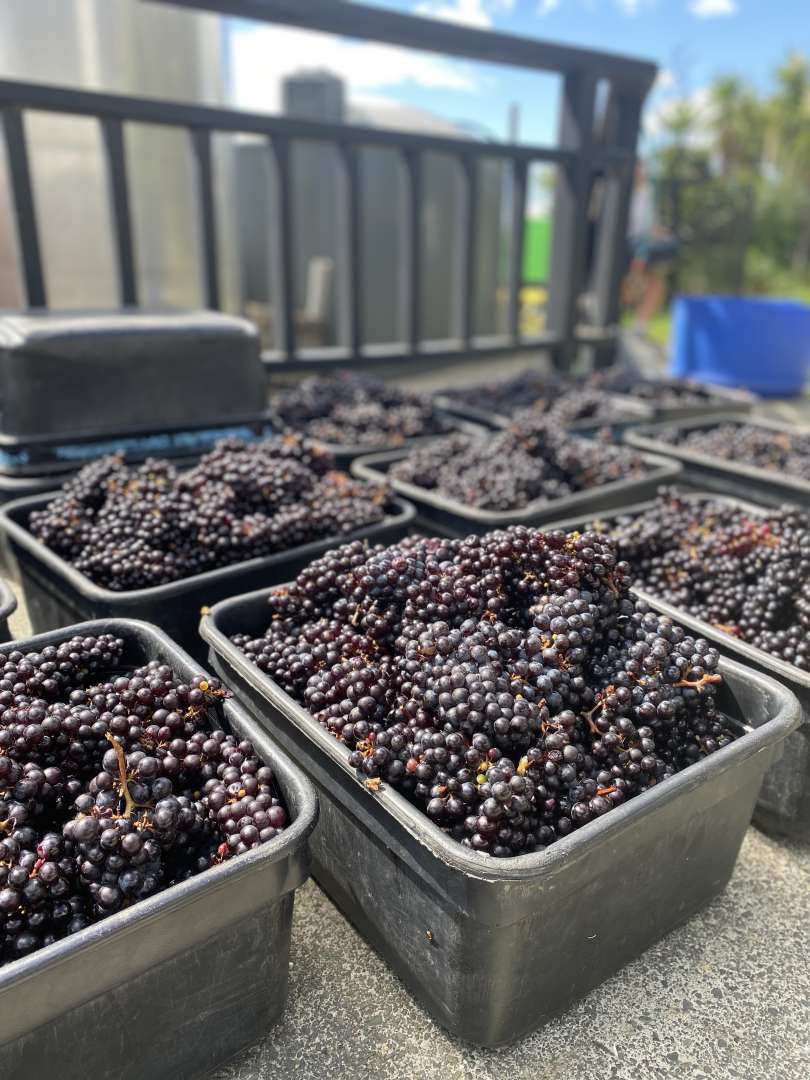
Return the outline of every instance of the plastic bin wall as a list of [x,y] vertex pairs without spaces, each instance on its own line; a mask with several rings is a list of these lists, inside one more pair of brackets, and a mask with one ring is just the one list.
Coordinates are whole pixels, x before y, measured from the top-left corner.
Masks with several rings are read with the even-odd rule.
[[8,621],[10,617],[16,609],[17,605],[16,597],[7,583],[0,577],[0,643],[8,641],[10,636]]
[[810,307],[797,301],[714,296],[710,297],[680,297],[674,304],[673,346],[671,372],[675,376],[695,378],[711,383],[744,388],[763,395],[777,396],[799,394],[810,372]]

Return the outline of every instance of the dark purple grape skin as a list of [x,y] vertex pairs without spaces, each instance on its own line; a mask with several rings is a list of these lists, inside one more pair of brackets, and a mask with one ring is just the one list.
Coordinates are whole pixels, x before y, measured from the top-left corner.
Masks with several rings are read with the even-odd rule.
[[608,531],[641,588],[707,622],[735,638],[748,643],[804,671],[810,671],[810,515],[794,505],[752,512],[710,497],[692,499],[675,489],[661,489],[654,504],[638,515],[613,517],[597,524],[600,531]]
[[792,431],[777,430],[732,420],[704,428],[686,429],[675,426],[661,430],[657,437],[662,441],[723,460],[747,465],[806,481],[810,479],[810,434],[799,428]]
[[584,490],[642,474],[648,469],[644,459],[630,448],[582,438],[562,431],[554,419],[535,410],[526,410],[516,414],[508,430],[489,435],[455,434],[419,446],[393,465],[389,473],[392,478],[444,496],[465,506],[491,510],[510,511],[551,502]]
[[[312,562],[290,585],[269,595],[269,627],[259,638],[236,634],[232,640],[258,668],[310,711],[315,720],[342,743],[360,780],[374,790],[389,784],[424,811],[433,824],[471,850],[500,859],[541,850],[729,743],[735,735],[716,703],[719,655],[715,649],[647,608],[629,591],[629,566],[620,560],[611,539],[595,531],[570,534],[515,527],[461,540],[411,537],[389,547],[349,543]],[[229,831],[228,845],[239,847],[241,825],[225,805],[216,812]]]
[[[26,956],[221,862],[273,839],[287,824],[272,768],[258,758],[251,743],[220,727],[220,706],[227,694],[218,680],[201,677],[187,681],[156,659],[139,668],[122,669],[124,642],[108,635],[73,639],[28,655],[12,649],[0,651],[0,925],[0,965]],[[231,826],[222,829],[218,814],[236,823],[237,843],[231,844]]]
[[450,425],[434,407],[429,397],[406,390],[393,384],[366,374],[342,371],[333,376],[314,376],[276,395],[272,403],[274,412],[290,429],[331,445],[374,447],[397,446],[407,439],[445,433]]
[[[391,505],[387,492],[336,471],[333,457],[313,443],[292,435],[249,444],[235,439],[222,441],[193,468],[181,473],[168,460],[150,459],[141,465],[128,466],[120,455],[92,462],[64,484],[60,495],[29,517],[32,534],[97,584],[118,591],[153,587],[253,558],[260,558],[326,537],[339,537],[382,522]],[[134,705],[150,707],[150,690],[142,687]]]

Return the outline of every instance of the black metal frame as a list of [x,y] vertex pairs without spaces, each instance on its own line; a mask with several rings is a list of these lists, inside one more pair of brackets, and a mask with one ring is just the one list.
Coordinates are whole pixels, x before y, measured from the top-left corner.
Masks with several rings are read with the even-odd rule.
[[[618,292],[625,256],[624,240],[641,106],[657,72],[652,63],[444,23],[341,0],[157,0],[188,8],[284,24],[490,62],[560,73],[564,77],[558,147],[492,143],[277,116],[0,79],[0,104],[27,303],[33,307],[48,306],[23,113],[36,110],[94,117],[100,122],[106,155],[121,304],[138,305],[135,245],[132,231],[123,125],[135,121],[187,130],[196,165],[205,302],[213,309],[220,306],[211,145],[212,133],[250,133],[265,137],[277,181],[273,228],[281,349],[265,354],[282,368],[406,360],[419,355],[436,360],[508,352],[527,347],[548,347],[561,363],[568,361],[578,340],[601,344],[613,339],[618,313]],[[342,173],[346,288],[339,290],[344,325],[349,328],[348,345],[302,351],[296,348],[290,184],[290,145],[293,140],[323,140],[338,147]],[[401,302],[406,341],[378,346],[363,344],[360,315],[360,216],[357,151],[361,146],[386,146],[399,152],[407,183],[403,225],[406,265]],[[432,343],[421,338],[419,300],[421,264],[421,155],[430,151],[449,153],[459,162],[463,185],[458,293],[459,333],[451,342]],[[481,338],[473,335],[473,279],[477,164],[483,158],[499,158],[511,166],[513,203],[507,336]],[[533,161],[557,164],[547,332],[529,338],[520,333],[520,295],[527,171]],[[577,300],[585,286],[588,200],[594,175],[603,175],[606,185],[592,288],[596,296],[597,326],[577,327]],[[611,90],[599,139],[594,132],[597,81],[606,79]]]

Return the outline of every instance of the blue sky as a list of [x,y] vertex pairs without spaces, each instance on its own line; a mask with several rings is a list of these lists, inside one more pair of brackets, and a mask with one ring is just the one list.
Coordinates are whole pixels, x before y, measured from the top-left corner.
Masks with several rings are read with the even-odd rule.
[[[737,73],[763,89],[769,86],[774,69],[791,50],[810,51],[810,0],[366,0],[382,7],[451,19],[456,22],[653,59],[662,71],[649,104],[648,131],[656,131],[655,116],[672,100],[692,94],[699,101],[702,89],[718,74]],[[344,40],[282,28],[236,22],[230,37],[230,57],[238,104],[255,109],[278,109],[278,76],[303,67],[328,67],[344,75],[351,97],[360,101],[405,103],[504,139],[510,102],[520,103],[520,141],[546,143],[555,141],[557,84],[553,77]]]

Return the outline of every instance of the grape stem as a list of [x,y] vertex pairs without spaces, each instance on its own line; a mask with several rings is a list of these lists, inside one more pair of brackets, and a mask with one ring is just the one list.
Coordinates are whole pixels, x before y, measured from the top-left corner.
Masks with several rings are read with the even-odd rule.
[[712,683],[718,683],[722,681],[722,675],[715,673],[706,673],[698,680],[693,680],[683,679],[678,681],[673,684],[674,687],[686,687],[700,691],[706,685]]
[[586,720],[591,732],[598,735],[601,733],[598,727],[592,719],[594,713],[603,708],[603,703],[600,699],[590,710],[584,711],[582,714]]
[[732,624],[714,623],[713,626],[718,629],[734,636],[740,636],[740,628]]
[[145,804],[139,804],[133,799],[129,790],[126,773],[126,761],[123,747],[119,741],[111,733],[107,732],[106,737],[111,743],[116,754],[121,788],[121,793],[125,803],[124,818],[129,819],[132,815],[133,811],[140,806]]

